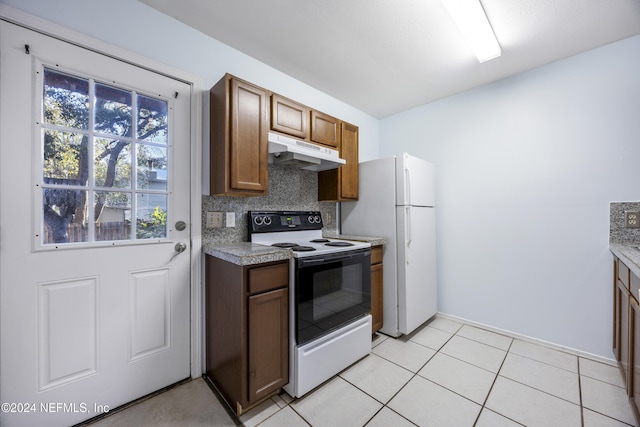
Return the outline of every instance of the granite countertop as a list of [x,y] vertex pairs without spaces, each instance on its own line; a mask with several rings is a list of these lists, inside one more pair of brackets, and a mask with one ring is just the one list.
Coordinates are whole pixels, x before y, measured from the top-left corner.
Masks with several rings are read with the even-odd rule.
[[352,235],[339,234],[332,232],[323,232],[323,237],[328,238],[347,240],[360,241],[367,242],[371,244],[371,246],[386,245],[387,243],[387,239],[383,237],[362,236]]
[[637,276],[640,277],[640,249],[636,249],[640,246],[640,244],[632,244],[610,243],[610,249],[612,253],[622,260],[627,267]]
[[213,256],[238,265],[250,265],[291,259],[293,252],[289,249],[283,249],[270,246],[257,244],[249,242],[232,243],[209,245],[203,245],[203,250],[205,254]]
[[[237,265],[250,265],[278,261],[290,259],[294,252],[290,249],[277,248],[270,246],[257,244],[249,242],[234,242],[232,243],[208,244],[203,244],[203,250],[205,254],[219,258]],[[323,233],[323,237],[329,238],[369,242],[372,246],[383,245],[387,243],[386,238],[349,235],[345,235],[334,233]]]

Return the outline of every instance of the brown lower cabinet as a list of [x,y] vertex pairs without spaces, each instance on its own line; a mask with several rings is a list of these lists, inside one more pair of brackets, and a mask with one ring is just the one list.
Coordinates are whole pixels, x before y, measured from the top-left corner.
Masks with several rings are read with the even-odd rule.
[[614,298],[613,347],[613,351],[625,383],[627,393],[637,422],[640,424],[640,306],[637,299],[640,288],[640,280],[617,256],[614,260]]
[[382,246],[372,246],[371,263],[371,304],[372,326],[372,333],[374,333],[380,329],[383,325],[383,267],[382,263],[383,251]]
[[288,383],[288,338],[289,320],[288,297],[289,276],[288,261],[245,266],[238,265],[207,255],[206,260],[206,374],[233,410],[239,415],[277,392]]

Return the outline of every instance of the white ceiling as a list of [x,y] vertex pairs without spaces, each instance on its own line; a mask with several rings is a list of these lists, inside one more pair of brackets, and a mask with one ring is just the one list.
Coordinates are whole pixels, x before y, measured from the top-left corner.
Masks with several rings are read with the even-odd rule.
[[567,57],[640,33],[640,0],[480,0],[502,48],[501,58],[480,64],[469,49],[440,0],[139,0],[144,3],[323,92],[376,117],[380,118]]

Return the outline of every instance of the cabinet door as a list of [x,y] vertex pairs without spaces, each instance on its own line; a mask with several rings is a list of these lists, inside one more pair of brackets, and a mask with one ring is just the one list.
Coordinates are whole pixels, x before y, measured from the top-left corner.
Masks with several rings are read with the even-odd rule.
[[318,200],[323,201],[347,201],[358,200],[359,193],[358,182],[359,167],[358,162],[358,127],[347,123],[343,122],[341,126],[341,135],[340,157],[346,160],[346,164],[336,169],[318,172]]
[[311,140],[315,142],[329,146],[338,149],[340,145],[340,121],[334,117],[312,110],[311,113]]
[[341,127],[342,131],[342,139],[340,152],[341,158],[346,159],[346,164],[339,168],[340,180],[340,200],[358,200],[358,127],[343,122]]
[[374,333],[382,327],[383,323],[383,264],[377,264],[371,266],[371,304],[372,326],[372,333]]
[[630,337],[630,349],[631,349],[629,362],[628,391],[631,398],[632,407],[637,417],[639,414],[638,409],[640,406],[640,307],[635,299],[631,298],[630,303],[629,319]]
[[252,403],[268,395],[288,383],[288,288],[280,289],[249,297],[248,309],[249,325],[249,391],[248,402]]
[[231,79],[231,95],[230,157],[230,185],[232,189],[241,191],[246,190],[262,194],[268,192],[268,152],[266,104],[267,94],[265,90],[237,79]]
[[304,105],[300,104],[276,94],[272,94],[271,101],[271,129],[276,131],[281,132],[303,139],[307,139],[309,132],[309,123],[310,109]]
[[621,281],[618,281],[615,302],[615,309],[617,328],[616,345],[614,351],[627,386],[628,392],[629,356],[629,294],[627,289]]

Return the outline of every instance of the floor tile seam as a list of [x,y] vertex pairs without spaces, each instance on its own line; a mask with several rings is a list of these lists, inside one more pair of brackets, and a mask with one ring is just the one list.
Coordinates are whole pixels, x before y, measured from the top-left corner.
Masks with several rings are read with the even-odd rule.
[[580,359],[578,356],[577,360],[578,382],[578,391],[579,395],[580,407],[581,425],[584,426],[584,408],[582,396],[582,380],[580,372]]
[[[470,337],[459,334],[459,330],[458,333],[454,334],[454,336],[456,336],[480,343],[503,351],[507,351],[507,350],[503,348],[496,345],[491,344],[472,337]],[[489,331],[487,331],[500,336],[508,339],[511,341],[507,347],[508,348],[510,348],[511,344],[512,343],[514,339],[510,337],[503,335],[497,334],[493,332]],[[485,331],[487,330],[482,329],[481,330]]]
[[586,374],[582,374],[581,372],[580,376],[583,377],[609,385],[623,389],[627,389],[623,386],[621,386],[608,381],[603,380],[599,378],[596,378],[592,376]]
[[474,342],[474,343],[483,345],[492,349],[498,350],[506,354],[508,351],[482,342],[469,338],[459,335],[455,334],[454,336],[456,336],[463,339]]
[[483,404],[477,402],[449,388],[430,379],[417,375],[418,376],[422,379],[423,379],[439,387],[443,388],[472,403],[480,407],[480,413],[483,407]]
[[456,334],[450,334],[452,335],[448,338],[446,340],[439,348],[435,349],[426,345],[423,344],[416,341],[414,341],[410,338],[409,340],[414,343],[422,346],[423,347],[439,352],[455,335]]
[[365,427],[384,409],[386,408],[402,418],[411,424],[415,426],[417,426],[417,425],[401,414],[384,404],[383,405],[364,425],[364,427]]
[[570,374],[573,376],[578,377],[581,375],[577,372],[576,372],[564,369],[557,366],[542,362],[538,360],[529,358],[523,356],[519,356],[528,360],[539,363],[547,367],[559,370],[560,372],[551,374],[554,376],[561,374]]
[[[498,371],[502,368],[502,363],[504,363],[504,357],[499,369],[495,372],[485,368],[463,359],[461,359],[453,355],[447,353],[443,351],[439,351],[430,359],[428,360],[430,361],[439,353],[440,353],[448,357],[450,357],[456,360],[464,363],[471,366],[482,370],[496,376],[498,375]],[[425,367],[423,366],[424,367],[420,369],[417,374],[419,375],[419,371],[423,369]]]
[[505,356],[502,360],[497,372],[496,372],[491,385],[488,391],[482,404],[482,408],[475,421],[474,426],[476,425],[479,420],[482,411],[486,408],[491,411],[502,416],[511,420],[512,419],[490,408],[486,407],[486,404],[498,378],[500,372],[505,362],[508,352],[510,348],[513,343],[513,340],[510,345],[505,354]]
[[592,408],[587,407],[583,407],[583,410],[586,409],[597,414],[607,418],[608,419],[618,422],[626,426],[633,427],[635,427],[631,424],[628,424],[628,423],[624,421],[603,413],[599,411]]
[[454,332],[444,329],[436,327],[438,326],[433,326],[430,324],[425,325],[444,332],[450,333],[453,335],[457,334],[457,332],[466,324],[461,324],[460,328],[459,326]]
[[526,427],[526,425],[522,424],[522,423],[515,420],[498,412],[495,410],[490,408],[483,405],[482,409],[474,425],[475,426],[479,420],[480,417],[483,411],[486,410],[494,413],[500,416],[501,417],[505,418],[514,423],[520,426]]
[[519,384],[528,388],[545,394],[552,397],[559,399],[563,401],[579,407],[582,408],[582,404],[578,404],[567,399],[553,394],[547,391],[539,389],[539,388],[533,386],[522,382],[499,374],[498,376],[499,376],[505,379]]
[[446,355],[455,359],[466,363],[483,370],[491,373],[495,375],[497,375],[499,371],[502,366],[502,363],[504,363],[504,359],[506,358],[506,354],[503,358],[500,368],[496,371],[495,372],[488,369],[484,367],[479,366],[473,363],[460,358],[446,352],[447,351],[442,351],[442,354]]
[[359,391],[365,394],[377,402],[385,406],[398,394],[400,390],[405,387],[407,383],[411,381],[417,374],[410,371],[407,371],[413,375],[401,386],[399,390],[390,397],[386,403],[380,400],[355,384],[345,378],[340,376],[340,378],[355,388]]
[[[313,424],[310,422],[290,404],[286,405],[289,406],[294,413],[298,415],[303,421],[311,427],[313,427]],[[283,408],[279,409],[281,410],[285,409]],[[275,415],[274,413],[272,416]],[[259,424],[258,426],[255,427],[259,427]]]
[[383,356],[377,353],[373,353],[377,356],[380,357],[389,362],[406,370],[415,375],[439,352],[427,347],[424,347],[434,351],[435,351],[434,354],[429,357],[415,372]]
[[[599,410],[596,409],[589,406],[582,406],[583,410],[586,409],[608,418],[616,421],[621,423],[625,425],[631,425],[626,422],[609,414],[604,413]],[[632,411],[630,407],[630,411]]]
[[[518,356],[522,357],[550,366],[569,372],[577,375],[577,371],[575,371],[558,366],[554,364],[550,363],[525,355],[510,351],[508,351],[508,355],[510,353],[515,355]],[[571,355],[572,356],[576,357],[577,356]]]

